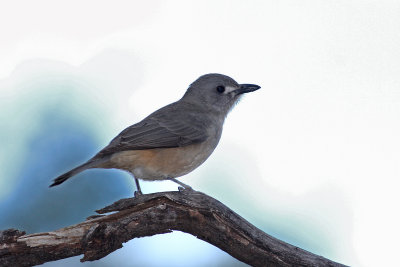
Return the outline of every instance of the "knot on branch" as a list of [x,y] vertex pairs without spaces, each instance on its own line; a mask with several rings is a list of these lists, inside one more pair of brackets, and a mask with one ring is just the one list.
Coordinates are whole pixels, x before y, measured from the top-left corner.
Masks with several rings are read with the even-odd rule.
[[0,244],[4,244],[16,242],[17,238],[21,236],[25,235],[26,232],[15,229],[6,229],[8,230],[4,230],[0,231]]

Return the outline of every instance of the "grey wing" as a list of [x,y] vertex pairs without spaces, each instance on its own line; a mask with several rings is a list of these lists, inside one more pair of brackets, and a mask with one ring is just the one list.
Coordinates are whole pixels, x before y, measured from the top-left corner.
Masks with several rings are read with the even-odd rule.
[[153,114],[146,118],[142,121],[125,129],[116,137],[111,141],[109,145],[99,152],[95,157],[101,156],[127,150],[138,150],[158,148],[165,148],[180,147],[198,143],[205,141],[208,138],[207,127],[206,123],[200,121],[194,116],[175,116],[172,111],[168,116],[163,115]]

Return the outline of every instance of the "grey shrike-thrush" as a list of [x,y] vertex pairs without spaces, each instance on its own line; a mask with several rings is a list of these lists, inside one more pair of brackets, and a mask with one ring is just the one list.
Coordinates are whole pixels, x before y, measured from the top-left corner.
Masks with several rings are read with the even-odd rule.
[[216,147],[220,139],[224,121],[228,113],[244,93],[253,92],[261,87],[253,84],[239,84],[228,76],[220,74],[207,74],[200,77],[191,84],[182,98],[175,102],[157,110],[141,121],[125,129],[104,148],[85,163],[56,178],[50,187],[58,185],[75,175],[87,169],[94,168],[114,168],[128,171],[133,175],[137,188],[135,194],[142,194],[138,179],[149,180],[172,180],[187,189],[191,187],[175,179],[184,175],[197,168],[209,157]]

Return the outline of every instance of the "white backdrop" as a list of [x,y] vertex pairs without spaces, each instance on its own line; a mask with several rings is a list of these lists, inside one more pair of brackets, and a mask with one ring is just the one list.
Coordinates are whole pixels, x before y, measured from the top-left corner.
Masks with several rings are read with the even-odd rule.
[[[268,232],[268,224],[282,238],[324,256],[349,265],[368,266],[390,266],[397,262],[400,218],[399,214],[400,112],[400,2],[395,1],[157,1],[1,1],[0,6],[0,71],[1,97],[9,104],[25,92],[13,90],[19,79],[33,78],[39,65],[41,71],[78,73],[94,86],[85,88],[82,94],[88,95],[105,111],[100,115],[110,120],[110,128],[104,129],[104,145],[117,132],[158,108],[181,97],[188,85],[199,76],[206,73],[217,72],[231,76],[239,82],[260,84],[262,89],[245,97],[228,117],[220,145],[211,158],[200,168],[182,180],[220,200]],[[151,190],[165,190],[163,183],[145,184]],[[222,173],[217,182],[209,177],[209,173]]]

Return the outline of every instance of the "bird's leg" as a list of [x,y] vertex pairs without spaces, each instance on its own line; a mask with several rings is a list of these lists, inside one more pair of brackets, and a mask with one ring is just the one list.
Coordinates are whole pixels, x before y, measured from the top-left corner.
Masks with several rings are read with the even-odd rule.
[[134,192],[134,196],[137,197],[140,195],[142,195],[142,193],[139,182],[138,178],[134,177],[136,185],[137,190]]
[[192,187],[191,188],[188,184],[187,186],[186,184],[181,182],[174,178],[168,177],[167,179],[176,183],[183,187],[183,189],[188,190],[193,190]]

